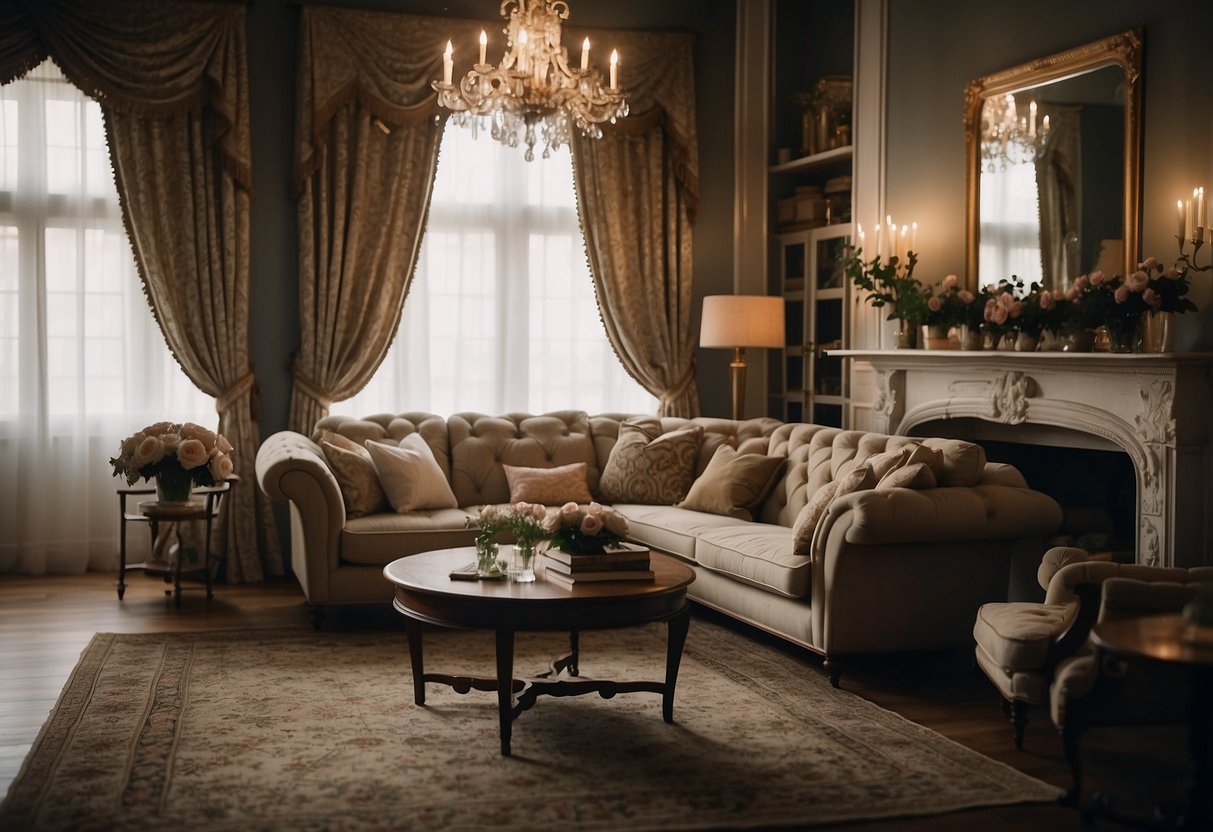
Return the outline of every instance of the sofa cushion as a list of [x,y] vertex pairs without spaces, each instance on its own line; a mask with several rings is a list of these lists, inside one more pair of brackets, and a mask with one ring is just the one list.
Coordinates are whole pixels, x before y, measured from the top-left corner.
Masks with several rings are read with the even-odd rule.
[[582,462],[551,468],[532,468],[502,464],[510,490],[509,502],[527,502],[550,506],[573,502],[581,504],[591,503],[593,499],[586,483],[587,464]]
[[740,454],[729,445],[720,445],[704,471],[696,478],[684,500],[677,507],[749,520],[753,519],[753,511],[765,498],[783,469],[785,461],[782,457],[772,457],[759,454]]
[[634,504],[614,504],[613,508],[628,520],[629,530],[628,538],[636,542],[692,560],[695,556],[697,537],[708,529],[732,526],[733,527],[751,528],[753,524],[725,516],[683,509],[670,506],[658,506]]
[[380,482],[391,506],[398,513],[430,509],[457,508],[458,502],[425,440],[419,434],[410,434],[400,441],[400,445],[395,447],[368,440],[366,446],[379,476]]
[[993,661],[1007,673],[1019,671],[1043,669],[1051,646],[1066,626],[1068,606],[1027,602],[987,603],[978,609],[973,635],[977,643]]
[[976,485],[981,478],[986,462],[985,450],[979,445],[961,440],[937,438],[922,439],[922,446],[941,452],[942,458],[940,469],[936,472],[939,485],[946,487],[968,487]]
[[355,517],[385,511],[389,506],[369,452],[364,447],[341,435],[325,430],[320,433],[320,445],[326,461],[338,484],[348,517]]
[[885,490],[897,487],[919,489],[935,488],[937,484],[936,477],[929,465],[923,462],[919,462],[892,469],[887,472],[875,486],[876,490]]
[[792,553],[792,530],[782,526],[758,523],[703,530],[696,546],[696,562],[703,567],[765,590],[789,597],[802,597],[808,593],[810,578],[810,559]]
[[365,565],[385,565],[398,558],[413,554],[442,548],[474,545],[474,539],[478,531],[475,515],[460,509],[419,510],[406,514],[382,513],[348,520],[341,533],[341,556],[344,561]]
[[812,545],[815,530],[821,518],[829,507],[834,497],[838,486],[837,482],[830,482],[820,487],[798,515],[792,527],[793,537],[793,552],[798,555],[805,556],[811,555]]
[[605,501],[615,503],[633,503],[671,506],[685,498],[694,479],[695,458],[703,439],[703,429],[697,426],[662,434],[645,425],[630,421],[621,424],[619,437],[602,472],[600,494]]

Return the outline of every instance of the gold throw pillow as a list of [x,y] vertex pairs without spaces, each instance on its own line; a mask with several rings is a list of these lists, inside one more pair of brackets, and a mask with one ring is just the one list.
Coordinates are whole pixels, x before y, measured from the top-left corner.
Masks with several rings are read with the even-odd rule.
[[716,451],[701,475],[694,481],[685,499],[677,507],[748,520],[753,520],[753,513],[772,488],[784,468],[785,458],[752,453],[742,454],[729,445],[721,445]]

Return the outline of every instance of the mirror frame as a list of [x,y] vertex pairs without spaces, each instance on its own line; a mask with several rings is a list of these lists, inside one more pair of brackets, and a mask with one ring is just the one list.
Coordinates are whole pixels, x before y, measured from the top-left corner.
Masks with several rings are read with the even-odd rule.
[[1137,263],[1140,222],[1141,123],[1142,97],[1142,50],[1144,29],[1136,28],[982,77],[966,85],[964,120],[966,152],[966,258],[967,282],[972,289],[977,287],[979,254],[980,158],[979,135],[983,101],[990,96],[1019,92],[1025,89],[1108,66],[1120,66],[1125,72],[1125,115],[1124,119],[1125,165],[1123,189],[1124,274],[1128,275]]

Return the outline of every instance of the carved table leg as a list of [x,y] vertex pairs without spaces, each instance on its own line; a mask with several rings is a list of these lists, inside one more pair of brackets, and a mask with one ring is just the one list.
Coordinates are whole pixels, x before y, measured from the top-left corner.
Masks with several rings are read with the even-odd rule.
[[569,640],[570,654],[568,668],[569,675],[573,677],[579,676],[579,631],[573,628],[569,633]]
[[498,692],[499,715],[502,756],[510,756],[513,713],[513,678],[514,630],[498,629],[496,633],[496,677]]
[[412,618],[406,618],[406,632],[408,641],[413,679],[415,700],[416,705],[425,705],[425,690],[423,650],[423,623]]
[[666,723],[673,723],[673,709],[675,690],[681,659],[689,629],[690,609],[688,604],[678,613],[667,621],[667,655],[665,684],[663,694],[663,718]]

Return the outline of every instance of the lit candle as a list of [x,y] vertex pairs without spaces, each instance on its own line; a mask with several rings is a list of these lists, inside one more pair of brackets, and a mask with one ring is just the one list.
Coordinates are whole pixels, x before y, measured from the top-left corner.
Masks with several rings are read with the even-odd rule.
[[1194,231],[1193,214],[1192,212],[1193,208],[1191,200],[1185,200],[1185,235],[1187,229],[1190,228]]
[[910,229],[909,243],[907,251],[910,252],[917,252],[916,243],[917,222],[912,222]]
[[444,83],[448,85],[452,84],[453,70],[453,45],[449,39],[443,54],[443,63]]
[[580,64],[580,68],[583,72],[588,69],[589,60],[590,42],[588,37],[583,40]]
[[1042,121],[1042,134],[1047,136],[1050,130],[1050,119],[1049,115],[1044,115]]
[[1028,131],[1029,137],[1034,138],[1036,137],[1037,127],[1036,123],[1037,119],[1037,104],[1034,100],[1030,102],[1030,109]]
[[906,225],[902,225],[898,243],[899,258],[904,255],[908,258],[909,249],[908,244],[908,235],[909,227]]
[[1186,236],[1186,218],[1183,200],[1177,200],[1178,230],[1178,237],[1181,242],[1185,240]]
[[897,227],[893,222],[890,215],[886,215],[887,235],[886,244],[888,257],[892,257],[897,255],[896,247],[897,241]]
[[479,52],[479,63],[482,65],[486,64],[487,36],[486,32],[482,30],[479,37],[479,43],[480,47]]
[[613,90],[617,90],[618,86],[618,71],[617,71],[619,59],[617,50],[613,49],[610,56],[610,88]]
[[863,250],[864,246],[865,237],[862,225],[857,223],[856,227],[857,233],[858,244],[858,248],[861,252]]
[[875,228],[875,256],[879,258],[882,254],[881,246],[882,242],[881,232],[882,226],[878,221]]
[[1197,189],[1196,223],[1198,231],[1205,227],[1205,209],[1204,188],[1201,187]]
[[528,37],[526,29],[520,29],[518,37],[518,71],[527,71],[527,51]]

